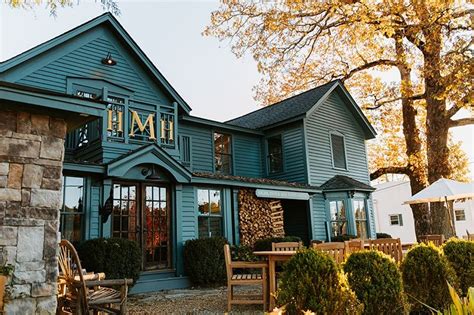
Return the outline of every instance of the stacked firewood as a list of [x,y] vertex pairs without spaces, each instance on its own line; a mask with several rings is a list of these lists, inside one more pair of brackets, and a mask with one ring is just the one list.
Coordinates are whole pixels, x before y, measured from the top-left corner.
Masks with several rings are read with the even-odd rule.
[[241,244],[253,246],[256,240],[271,237],[284,237],[283,210],[280,200],[271,199],[260,199],[256,197],[254,189],[241,189],[239,192],[239,212],[240,240]]

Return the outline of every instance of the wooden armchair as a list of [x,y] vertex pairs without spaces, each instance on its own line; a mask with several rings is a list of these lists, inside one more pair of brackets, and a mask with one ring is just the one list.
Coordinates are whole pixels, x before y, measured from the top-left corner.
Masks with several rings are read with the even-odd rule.
[[402,251],[402,247],[401,242],[399,238],[395,239],[384,238],[386,239],[381,239],[369,240],[369,243],[370,249],[374,249],[382,252],[394,258],[397,263],[401,263],[403,256]]
[[272,241],[272,251],[296,251],[302,248],[303,247],[302,242],[287,242],[273,243]]
[[[232,261],[230,247],[227,243],[224,247],[224,252],[226,265],[227,279],[227,309],[229,313],[231,310],[232,304],[263,304],[263,310],[266,311],[267,299],[267,270],[268,264],[265,262],[254,262]],[[254,285],[257,284],[262,284],[262,295],[234,295],[234,286],[250,285]],[[234,273],[234,269],[261,269],[261,273],[257,274],[248,274]]]
[[440,234],[441,235],[423,235],[419,236],[419,241],[425,243],[427,243],[432,242],[434,245],[439,247],[439,246],[443,245],[444,241],[444,235]]
[[345,258],[345,253],[346,247],[344,242],[329,242],[327,243],[313,244],[312,247],[323,252],[327,254],[333,258],[338,264],[343,262]]
[[[112,314],[127,314],[126,306],[128,286],[133,283],[133,279],[100,280],[90,281],[86,280],[77,252],[71,243],[66,240],[62,240],[60,244],[58,264],[60,272],[59,281],[65,283],[65,292],[58,304],[58,313],[67,312],[80,315],[85,314],[101,312]],[[121,290],[111,288],[121,286]],[[118,305],[118,308],[114,308],[113,305]]]
[[353,240],[345,241],[345,248],[346,246],[345,253],[347,257],[351,254],[351,253],[363,250],[364,248],[364,241],[360,239],[351,239]]

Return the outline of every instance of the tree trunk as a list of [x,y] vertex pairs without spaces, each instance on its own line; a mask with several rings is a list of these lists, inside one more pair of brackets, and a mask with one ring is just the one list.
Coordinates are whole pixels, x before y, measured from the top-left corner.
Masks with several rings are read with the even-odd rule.
[[[441,178],[449,178],[451,171],[449,161],[448,134],[449,130],[449,118],[447,114],[446,103],[446,98],[444,94],[444,89],[440,81],[441,75],[441,28],[437,25],[424,30],[425,39],[425,43],[423,51],[424,57],[424,70],[427,118],[426,121],[427,146],[428,176],[428,182],[431,184]],[[432,203],[430,208],[432,219],[432,233],[437,234],[442,234],[447,238],[454,235],[452,219],[443,203]]]
[[[422,149],[420,136],[420,132],[416,124],[416,118],[417,112],[412,100],[410,98],[413,94],[413,89],[410,75],[411,69],[406,59],[406,53],[403,44],[403,36],[395,36],[398,67],[400,73],[401,79],[402,112],[403,118],[403,132],[406,144],[406,152],[408,159],[407,167],[408,171],[407,174],[410,180],[411,191],[414,195],[425,187],[425,173],[424,166],[422,162]],[[415,224],[415,230],[417,237],[420,235],[429,234],[430,223],[427,205],[421,204],[411,205]]]

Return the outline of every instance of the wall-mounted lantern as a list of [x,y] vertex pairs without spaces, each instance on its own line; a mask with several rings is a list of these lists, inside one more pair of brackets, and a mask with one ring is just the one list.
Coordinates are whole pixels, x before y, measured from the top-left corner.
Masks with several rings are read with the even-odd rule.
[[106,57],[101,60],[102,64],[109,66],[113,66],[117,64],[117,62],[113,59],[112,58],[111,53],[109,52]]

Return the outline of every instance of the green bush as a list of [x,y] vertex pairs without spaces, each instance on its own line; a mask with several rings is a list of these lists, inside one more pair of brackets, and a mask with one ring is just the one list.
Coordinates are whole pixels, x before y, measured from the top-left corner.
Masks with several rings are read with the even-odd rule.
[[385,233],[376,233],[376,238],[379,239],[391,238],[393,237],[389,234]]
[[222,237],[210,237],[212,238],[207,238],[191,240],[186,241],[184,247],[184,265],[186,273],[190,278],[193,284],[200,286],[211,286],[225,283],[226,273],[224,251],[224,245],[227,244],[227,240]]
[[407,313],[403,290],[401,274],[395,262],[388,256],[378,251],[359,251],[351,254],[343,265],[343,268],[347,276],[350,288],[354,291],[359,301],[365,305],[364,314],[402,314]]
[[89,271],[100,272],[104,272],[107,279],[117,279],[132,278],[134,282],[138,279],[141,268],[142,260],[141,252],[137,243],[131,240],[116,238],[98,238],[85,241],[79,244],[78,251],[82,267]]
[[469,287],[474,287],[474,242],[452,238],[445,243],[442,248],[445,255],[451,264],[459,280],[460,287],[463,296],[467,295]]
[[342,242],[357,238],[358,237],[354,235],[350,235],[344,234],[343,235],[339,235],[334,237],[331,237],[331,242]]
[[425,304],[437,309],[443,309],[449,306],[450,296],[447,282],[457,287],[457,278],[449,262],[440,249],[435,246],[431,243],[426,245],[422,243],[410,248],[401,264],[401,268],[404,288],[414,312],[427,312]]
[[251,247],[244,245],[232,245],[231,248],[232,260],[235,261],[245,261],[249,262],[258,261],[259,259],[260,258],[253,254],[253,251]]
[[318,251],[311,249],[305,249],[300,251],[296,254],[285,264],[277,296],[277,301],[280,306],[286,305],[286,309],[289,314],[301,314],[301,311],[311,310],[317,314],[356,314],[360,313],[361,305],[357,300],[353,292],[348,288],[347,283],[333,259],[327,255]]
[[287,236],[283,237],[276,237],[261,239],[256,241],[254,245],[254,250],[257,251],[268,251],[272,250],[272,243],[287,242],[301,242],[301,238],[296,236]]

